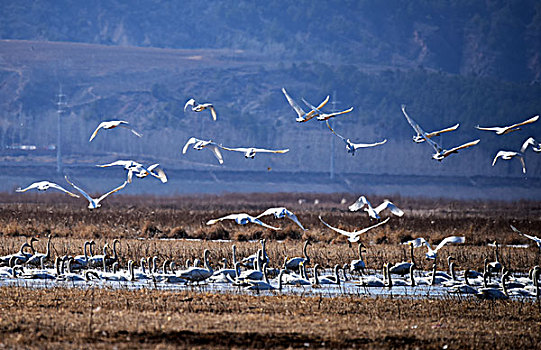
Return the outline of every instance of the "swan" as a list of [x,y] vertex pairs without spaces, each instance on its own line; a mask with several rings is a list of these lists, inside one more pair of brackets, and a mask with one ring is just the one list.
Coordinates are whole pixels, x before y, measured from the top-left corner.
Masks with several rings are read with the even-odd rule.
[[107,253],[108,243],[105,243],[103,247],[103,254],[91,256],[88,260],[88,266],[91,267],[96,267],[103,266],[104,264],[104,259],[106,259],[107,255]]
[[118,127],[123,127],[128,129],[135,135],[139,137],[143,136],[142,135],[129,126],[127,121],[117,120],[113,120],[111,121],[107,121],[101,122],[92,134],[89,140],[90,143],[95,137],[100,129],[107,129],[105,130],[112,129]]
[[[14,258],[18,260],[22,263],[26,262],[35,252],[34,250],[33,253],[28,253],[24,252],[25,247],[26,248],[31,248],[32,250],[32,245],[27,242],[24,242],[21,246],[19,252],[11,254],[10,254],[0,257],[0,266],[9,266],[9,262],[11,258]],[[37,240],[34,236],[33,238],[32,236],[31,241],[33,244],[33,240]]]
[[496,287],[488,287],[480,288],[475,295],[481,299],[490,300],[504,299],[508,299],[509,297],[507,290],[506,284],[506,280],[509,276],[509,272],[507,272],[502,276],[501,283],[501,289]]
[[390,218],[388,218],[374,225],[352,232],[347,231],[337,228],[331,226],[324,221],[323,220],[320,215],[318,216],[321,222],[326,226],[336,232],[346,236],[348,241],[348,242],[353,243],[358,242],[360,238],[361,235],[365,233],[374,228],[384,224],[388,222]]
[[407,244],[410,248],[410,252],[411,262],[405,262],[407,261],[397,263],[390,267],[389,269],[390,273],[404,276],[408,273],[411,267],[411,266],[415,264],[414,255],[414,247],[411,241],[403,243],[403,244]]
[[289,149],[272,150],[268,149],[259,148],[251,147],[241,147],[233,148],[222,146],[221,147],[222,149],[230,151],[234,151],[244,153],[245,158],[249,158],[254,159],[256,153],[270,153],[281,154],[289,152]]
[[520,160],[522,167],[522,171],[525,175],[526,171],[526,166],[524,156],[522,153],[511,151],[500,150],[493,159],[492,166],[494,166],[499,158],[503,159],[504,160],[510,160],[515,157],[516,157]]
[[[236,276],[236,281],[253,280],[261,280],[265,277],[264,276],[262,269],[261,260],[259,259],[255,259],[253,263],[253,269],[240,272],[241,273]],[[261,249],[259,249],[257,254],[261,255],[262,254]],[[240,263],[238,269],[236,265],[235,267],[237,271],[240,271]]]
[[260,280],[256,281],[250,280],[246,283],[250,284],[243,289],[248,290],[262,291],[269,290],[282,290],[282,280],[285,269],[280,270],[280,271],[278,275],[278,287],[275,287],[269,282],[266,271],[267,270],[267,266],[266,262],[263,266],[264,280],[262,281]]
[[48,240],[47,244],[46,253],[36,253],[25,262],[25,265],[31,265],[38,266],[44,262],[46,260],[50,258],[50,256],[51,234],[48,235]]
[[367,200],[365,196],[360,196],[357,201],[347,208],[351,211],[357,211],[363,209],[368,213],[370,217],[376,219],[380,219],[379,213],[388,208],[391,212],[393,214],[400,217],[404,215],[404,212],[390,201],[386,199],[379,205],[375,208],[372,207],[371,203]]
[[340,138],[341,140],[345,142],[347,152],[352,154],[352,156],[354,156],[357,149],[360,148],[366,148],[373,147],[385,144],[388,141],[385,139],[382,141],[368,144],[364,143],[354,143],[348,138],[346,138],[340,135],[334,131],[328,122],[327,120],[326,122],[327,126],[333,134]]
[[[359,272],[363,274],[365,273],[365,268],[366,266],[362,256],[362,248],[366,248],[362,242],[358,243],[358,249],[359,259],[355,259],[351,261],[349,265],[350,267],[350,272]],[[344,272],[345,274],[345,269]]]
[[475,140],[467,142],[461,145],[455,147],[448,150],[447,149],[443,149],[440,145],[433,141],[429,139],[427,139],[427,141],[434,149],[436,153],[432,155],[432,158],[441,162],[443,159],[454,153],[458,153],[459,150],[471,147],[478,144],[480,141],[480,139]]
[[85,241],[83,245],[83,255],[78,255],[74,257],[74,263],[73,261],[74,266],[71,267],[79,269],[86,267],[88,263],[89,256],[87,254],[87,246],[91,244],[92,241]]
[[119,260],[118,258],[117,247],[120,243],[119,239],[114,239],[113,242],[112,248],[113,252],[113,256],[105,260],[107,265],[111,265]]
[[303,247],[303,257],[295,257],[285,261],[284,266],[285,270],[298,270],[300,269],[300,265],[301,263],[305,264],[309,264],[310,263],[310,259],[308,255],[307,254],[307,246],[312,243],[307,240],[306,240]]
[[488,272],[491,273],[497,273],[503,271],[503,265],[500,263],[499,258],[499,245],[497,241],[494,241],[495,251],[495,261],[491,262],[488,262],[488,259],[485,259],[486,264]]
[[231,269],[227,268],[227,259],[225,258],[222,260],[224,264],[222,269],[213,272],[213,277],[217,278],[221,276],[226,275],[230,276],[231,278],[235,278],[238,274],[238,272],[235,267],[237,265],[236,256],[236,246],[232,245],[233,254],[232,266],[235,268]]
[[[310,112],[306,112],[292,99],[283,87],[281,90],[288,102],[290,106],[294,109],[297,114],[296,122],[305,122],[319,115],[316,111],[312,110]],[[317,110],[322,108],[328,103],[330,96],[327,96],[319,105],[316,109]]]
[[[107,164],[97,165],[95,166],[100,167],[123,166],[126,171],[127,169],[127,179],[128,183],[132,183],[133,174],[139,178],[143,178],[149,175],[151,175],[159,179],[163,183],[167,183],[167,177],[164,171],[160,168],[158,168],[159,164],[153,164],[150,166],[145,168],[141,163],[136,162],[132,160],[119,160]],[[156,172],[154,171],[156,168]]]
[[255,253],[249,256],[242,259],[242,264],[245,266],[249,267],[253,266],[256,259],[260,259],[263,263],[265,262],[269,263],[269,259],[268,256],[266,252],[266,239],[262,239],[261,241],[260,239],[261,249],[259,250]]
[[533,137],[529,137],[529,138],[525,140],[521,148],[520,152],[523,153],[526,151],[527,147],[531,145],[533,150],[533,151],[538,153],[541,152],[541,143],[537,142]]
[[213,104],[209,103],[206,103],[202,104],[196,103],[195,99],[191,98],[186,103],[184,107],[184,111],[186,111],[187,107],[191,106],[192,111],[197,112],[201,112],[207,109],[209,109],[211,113],[211,115],[214,121],[218,120],[217,119],[217,114]]
[[221,146],[217,144],[210,140],[201,140],[191,136],[185,144],[182,150],[182,154],[186,154],[187,151],[191,145],[193,145],[192,149],[201,150],[207,148],[211,150],[217,159],[220,164],[223,164],[223,157],[220,151]]
[[541,238],[540,238],[536,236],[525,234],[520,231],[512,225],[510,225],[513,231],[521,235],[534,241],[538,247],[541,254]]
[[264,223],[260,220],[248,214],[244,213],[240,213],[236,214],[231,214],[220,218],[214,219],[207,221],[206,225],[211,225],[224,220],[234,220],[237,224],[244,225],[250,223],[254,223],[267,228],[274,230],[280,230],[280,228],[271,226]]
[[413,141],[416,143],[421,143],[428,139],[433,137],[438,136],[444,133],[456,130],[460,124],[458,123],[450,127],[435,131],[427,133],[412,119],[408,115],[405,110],[406,106],[402,105],[402,111],[408,122],[412,127],[417,134],[413,136]]
[[209,251],[208,249],[204,249],[204,268],[198,267],[192,267],[185,270],[177,271],[176,273],[177,277],[182,278],[188,281],[193,282],[200,282],[205,280],[213,275],[213,270],[208,261]]
[[269,215],[274,215],[276,219],[277,218],[282,218],[286,217],[293,221],[296,224],[304,231],[306,231],[306,230],[300,222],[295,214],[284,207],[278,207],[274,208],[270,208],[266,210],[262,213],[255,217],[258,218]]
[[515,131],[520,130],[520,126],[526,125],[535,122],[539,119],[539,115],[537,115],[533,117],[526,120],[509,126],[497,127],[481,127],[478,125],[475,127],[480,130],[490,131],[494,131],[497,135],[501,135],[509,133]]
[[426,254],[426,259],[436,259],[438,251],[444,246],[449,243],[465,243],[465,237],[461,236],[449,236],[441,241],[435,249],[432,249],[428,242],[423,238],[418,238],[413,240],[405,243],[411,243],[414,248],[420,247],[424,245],[426,246],[428,250]]
[[36,189],[39,191],[45,191],[51,188],[59,190],[73,197],[78,198],[79,198],[79,195],[73,193],[65,189],[59,185],[55,183],[47,181],[38,181],[40,182],[35,182],[31,184],[25,188],[20,188],[20,187],[16,189],[16,192],[25,192],[32,189]]
[[354,107],[351,107],[348,109],[341,111],[329,113],[325,113],[323,112],[318,108],[312,105],[303,98],[302,99],[303,103],[308,107],[315,113],[318,115],[316,119],[320,121],[325,121],[336,116],[348,113],[352,111]]
[[89,202],[88,208],[92,210],[93,209],[99,208],[101,206],[100,202],[106,198],[108,196],[122,189],[128,184],[127,180],[121,185],[114,189],[104,194],[100,197],[96,199],[93,198],[82,189],[71,182],[69,180],[67,176],[65,176],[66,181],[81,193]]
[[340,285],[339,273],[340,265],[336,264],[333,271],[334,271],[334,275],[329,276],[325,276],[319,277],[318,274],[318,270],[320,267],[320,265],[316,263],[313,269],[314,273],[314,277],[310,280],[312,284],[312,286],[317,286],[322,285],[335,284]]

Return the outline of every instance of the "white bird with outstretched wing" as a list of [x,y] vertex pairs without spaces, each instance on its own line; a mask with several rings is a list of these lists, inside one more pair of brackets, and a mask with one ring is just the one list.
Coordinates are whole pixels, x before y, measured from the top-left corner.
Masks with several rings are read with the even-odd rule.
[[327,121],[326,122],[327,126],[334,135],[335,135],[344,141],[346,145],[346,149],[348,153],[355,155],[355,151],[360,148],[366,148],[373,147],[385,144],[387,141],[385,138],[383,141],[372,143],[366,144],[368,143],[353,143],[348,137],[347,139],[344,137],[335,132]]
[[193,112],[201,112],[207,109],[209,109],[211,113],[211,115],[214,121],[218,120],[217,119],[217,114],[213,104],[209,103],[200,104],[195,101],[195,99],[191,98],[186,103],[184,107],[184,112],[190,105]]
[[539,115],[537,115],[533,117],[526,120],[509,126],[505,126],[499,127],[498,126],[492,127],[481,127],[478,125],[475,127],[480,130],[490,131],[494,131],[497,135],[501,135],[509,133],[515,131],[520,130],[520,126],[526,125],[535,122],[539,119]]
[[184,146],[182,150],[182,154],[185,154],[191,145],[193,145],[193,149],[200,150],[207,148],[212,151],[215,157],[216,157],[220,164],[223,164],[223,157],[220,151],[221,146],[210,140],[201,140],[194,137],[190,137]]
[[79,196],[65,189],[59,185],[55,183],[47,181],[38,181],[40,182],[35,182],[25,188],[20,188],[20,187],[16,189],[16,192],[25,192],[32,189],[36,189],[40,191],[45,191],[51,188],[59,190],[73,197],[78,198],[79,198]]
[[270,208],[266,210],[262,213],[255,217],[258,218],[269,215],[274,215],[276,219],[277,218],[283,218],[287,217],[288,218],[297,224],[303,231],[306,230],[300,222],[295,214],[284,207],[278,207],[274,208]]
[[143,136],[142,135],[129,126],[127,121],[119,120],[114,120],[110,121],[107,121],[101,122],[92,134],[89,140],[90,143],[96,136],[99,130],[102,129],[107,130],[112,129],[118,127],[122,127],[128,129],[134,134],[139,137]]
[[97,199],[93,198],[86,192],[81,188],[69,181],[68,177],[66,175],[65,177],[66,181],[81,193],[89,202],[88,208],[91,209],[96,209],[100,207],[101,206],[100,202],[103,200],[108,196],[122,189],[128,184],[127,180],[121,185],[97,198]]
[[236,214],[231,214],[220,218],[214,219],[207,221],[206,225],[211,225],[224,220],[234,220],[237,224],[244,225],[250,223],[254,223],[267,228],[274,230],[280,230],[280,228],[271,226],[264,223],[260,220],[248,214],[244,213],[240,213]]
[[[305,112],[289,95],[285,89],[286,88],[282,88],[282,92],[286,98],[289,104],[295,111],[297,115],[296,121],[299,122],[304,122],[308,121],[313,118],[318,116],[318,113],[316,111],[312,110],[309,112]],[[319,105],[316,109],[320,109],[322,108],[328,103],[330,96],[327,96]]]
[[320,221],[326,226],[332,230],[336,232],[346,236],[349,242],[354,243],[359,241],[361,235],[365,233],[374,228],[384,224],[388,222],[390,218],[388,218],[383,221],[376,224],[363,229],[351,232],[347,231],[331,226],[328,224],[319,216]]

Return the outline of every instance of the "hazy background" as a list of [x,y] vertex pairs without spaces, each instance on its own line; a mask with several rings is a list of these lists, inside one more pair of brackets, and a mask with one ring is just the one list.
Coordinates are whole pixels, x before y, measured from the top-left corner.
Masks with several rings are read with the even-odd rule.
[[[529,135],[541,140],[541,121],[525,127],[520,131],[501,136],[474,129],[475,125],[490,126],[509,125],[541,113],[541,3],[537,1],[218,1],[0,1],[0,163],[3,169],[0,191],[11,191],[32,181],[46,179],[63,183],[62,175],[67,173],[92,192],[102,192],[123,181],[122,169],[97,169],[93,165],[121,159],[132,159],[147,164],[159,162],[171,178],[166,186],[151,178],[125,188],[126,193],[154,193],[165,194],[236,191],[322,191],[504,199],[541,199],[541,154],[526,153],[527,177],[522,174],[519,160],[491,162],[498,150],[518,150]],[[279,90],[284,86],[297,102],[303,97],[316,104],[331,94],[326,110],[355,107],[352,113],[333,119],[334,130],[356,142],[374,142],[386,138],[386,145],[347,154],[343,143],[320,122],[295,123],[296,115]],[[432,160],[429,145],[412,143],[413,132],[399,109],[405,103],[409,113],[427,132],[460,122],[460,129],[437,139],[446,149],[480,137],[480,144],[439,162]],[[224,152],[225,164],[220,166],[209,150],[180,152],[189,136],[216,141],[230,147],[249,146],[291,149],[284,155],[258,154],[254,160],[244,158],[241,154]],[[92,144],[87,141],[100,120],[124,119],[144,135],[140,140],[124,128],[100,132]],[[208,113],[183,112],[184,103],[193,96],[198,102],[213,102],[219,115],[214,123]],[[66,95],[60,102],[62,167],[57,173],[58,92]]]

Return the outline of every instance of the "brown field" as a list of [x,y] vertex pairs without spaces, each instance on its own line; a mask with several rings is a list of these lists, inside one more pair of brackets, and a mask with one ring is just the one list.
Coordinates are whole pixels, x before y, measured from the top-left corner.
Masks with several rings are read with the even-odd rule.
[[[193,291],[176,292],[155,290],[116,290],[92,288],[87,290],[58,288],[32,290],[20,287],[1,287],[0,292],[0,346],[11,348],[146,348],[163,347],[218,348],[354,348],[444,348],[538,348],[541,343],[541,310],[539,302],[519,300],[491,302],[459,298],[430,299],[378,298],[346,295],[334,298],[278,294],[266,296],[212,293],[194,287]],[[253,241],[265,237],[272,267],[278,267],[286,256],[300,256],[303,239],[310,239],[313,244],[307,249],[312,261],[328,267],[349,261],[357,255],[356,247],[349,247],[344,239],[324,227],[318,220],[318,214],[332,225],[351,231],[371,224],[365,213],[348,213],[347,206],[356,199],[353,195],[331,194],[229,194],[221,196],[188,196],[167,198],[111,196],[98,211],[88,211],[82,203],[59,195],[27,194],[23,196],[0,195],[0,256],[15,251],[28,237],[52,234],[53,255],[81,254],[84,240],[94,239],[99,247],[115,238],[121,238],[120,253],[122,265],[129,259],[158,255],[160,261],[171,258],[181,265],[186,258],[202,257],[204,248],[211,249],[211,264],[217,267],[222,257],[231,257],[231,243],[210,241],[213,239],[230,239],[236,244],[239,258],[253,253],[260,245]],[[494,248],[486,245],[496,240],[502,244],[530,244],[529,248],[501,247],[500,260],[512,271],[525,272],[540,261],[538,250],[530,241],[512,232],[509,223],[532,235],[540,235],[541,202],[464,202],[422,199],[392,198],[406,213],[402,218],[392,217],[388,224],[367,233],[363,241],[367,247],[366,260],[369,268],[380,268],[385,262],[398,262],[409,258],[401,241],[422,236],[436,243],[447,235],[465,235],[466,245],[447,246],[439,253],[443,257],[454,255],[459,269],[471,268],[481,271],[484,258],[494,259]],[[271,206],[285,206],[295,212],[308,231],[303,232],[292,223],[268,217],[263,221],[284,229],[276,232],[254,226],[238,226],[233,223],[220,223],[206,227],[207,220],[236,212],[259,213]],[[418,248],[415,253],[420,269],[429,269],[431,263],[424,259],[425,248]],[[156,238],[200,238],[202,241],[160,240]],[[45,250],[45,238],[35,245],[40,252]],[[446,269],[445,258],[438,260],[439,269]],[[370,196],[372,203],[378,204],[381,198]],[[299,205],[300,197],[307,201]],[[340,204],[343,197],[348,204]]]

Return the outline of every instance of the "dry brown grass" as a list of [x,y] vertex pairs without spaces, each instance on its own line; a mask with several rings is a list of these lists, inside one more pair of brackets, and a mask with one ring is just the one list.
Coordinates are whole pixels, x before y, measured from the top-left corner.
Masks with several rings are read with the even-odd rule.
[[516,348],[537,348],[541,342],[541,313],[538,304],[531,302],[482,302],[475,300],[448,299],[432,300],[365,298],[343,296],[334,298],[278,295],[270,296],[259,296],[197,292],[176,292],[149,290],[63,289],[30,290],[16,287],[0,287],[0,310],[1,344],[9,348],[80,348],[84,347],[99,348],[175,348],[323,348],[393,348],[397,347],[442,349],[446,344],[451,348],[495,349]]

